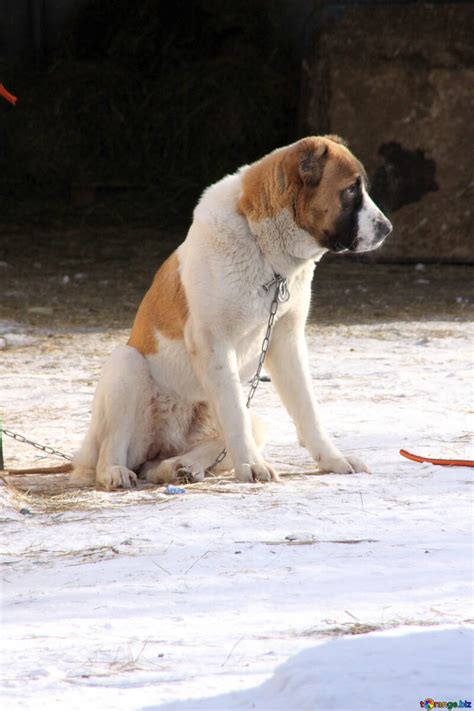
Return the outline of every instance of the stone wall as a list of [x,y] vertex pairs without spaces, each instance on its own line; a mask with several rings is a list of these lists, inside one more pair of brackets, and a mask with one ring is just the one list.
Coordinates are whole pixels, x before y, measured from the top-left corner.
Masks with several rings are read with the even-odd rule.
[[371,192],[378,203],[389,212],[395,228],[394,233],[377,258],[389,260],[474,262],[473,235],[474,155],[474,5],[430,5],[401,5],[365,7],[343,11],[342,16],[325,14],[303,65],[303,85],[300,128],[300,134],[336,133],[346,138],[352,150],[365,163],[372,185]]

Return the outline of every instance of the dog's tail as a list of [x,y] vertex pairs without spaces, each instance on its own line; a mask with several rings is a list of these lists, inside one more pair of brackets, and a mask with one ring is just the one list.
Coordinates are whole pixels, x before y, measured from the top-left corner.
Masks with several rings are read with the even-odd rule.
[[65,464],[49,467],[28,468],[22,469],[11,469],[9,468],[3,471],[6,475],[25,476],[35,474],[52,474],[67,473],[72,471],[74,467],[73,463],[71,462]]

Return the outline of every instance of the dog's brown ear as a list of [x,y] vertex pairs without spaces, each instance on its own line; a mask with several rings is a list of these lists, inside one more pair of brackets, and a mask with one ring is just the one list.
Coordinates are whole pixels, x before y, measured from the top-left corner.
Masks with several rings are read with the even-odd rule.
[[298,156],[298,169],[299,175],[304,184],[311,187],[317,186],[321,179],[326,161],[328,156],[328,147],[326,142],[322,140],[309,140],[303,140]]

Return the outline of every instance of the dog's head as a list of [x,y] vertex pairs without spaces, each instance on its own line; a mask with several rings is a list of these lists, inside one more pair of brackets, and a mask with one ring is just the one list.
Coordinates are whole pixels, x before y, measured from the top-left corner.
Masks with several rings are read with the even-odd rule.
[[[392,230],[392,225],[368,195],[366,174],[362,165],[353,155],[341,139],[336,136],[307,137],[292,145],[274,152],[249,168],[243,177],[243,191],[239,206],[254,225],[267,218],[276,218],[284,210],[304,234],[304,239],[312,238],[315,248],[338,252],[365,252],[379,247]],[[309,255],[308,245],[288,244],[289,251],[294,251],[295,256]]]

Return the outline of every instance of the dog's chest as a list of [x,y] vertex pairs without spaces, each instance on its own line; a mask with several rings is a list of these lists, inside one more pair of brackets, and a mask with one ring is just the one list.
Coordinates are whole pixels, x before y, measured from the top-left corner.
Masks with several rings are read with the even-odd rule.
[[[271,312],[275,309],[275,305],[271,307],[275,297],[275,286],[271,286],[267,291],[262,285],[251,288],[243,288],[239,291],[228,292],[225,307],[219,312],[219,319],[221,323],[221,330],[226,333],[230,340],[237,346],[240,340],[250,338],[267,327]],[[277,302],[274,320],[277,321],[291,306],[290,302],[284,303]]]
[[258,279],[250,283],[243,281],[240,293],[234,290],[233,297],[234,304],[228,302],[229,312],[234,312],[236,319],[237,327],[258,328],[267,324],[272,311],[274,311],[276,321],[290,311],[300,308],[303,295],[309,292],[312,278],[312,266],[308,269],[302,270],[297,274],[285,280],[283,285],[280,281],[280,277],[269,277],[268,272],[260,274]]
[[250,376],[255,368],[262,350],[263,341],[267,335],[271,338],[280,319],[291,310],[300,308],[301,285],[300,281],[290,282],[288,286],[290,295],[287,301],[282,302],[276,299],[277,284],[272,284],[266,290],[263,285],[251,291],[247,291],[247,298],[240,298],[228,309],[225,327],[229,339],[234,345],[242,377]]

